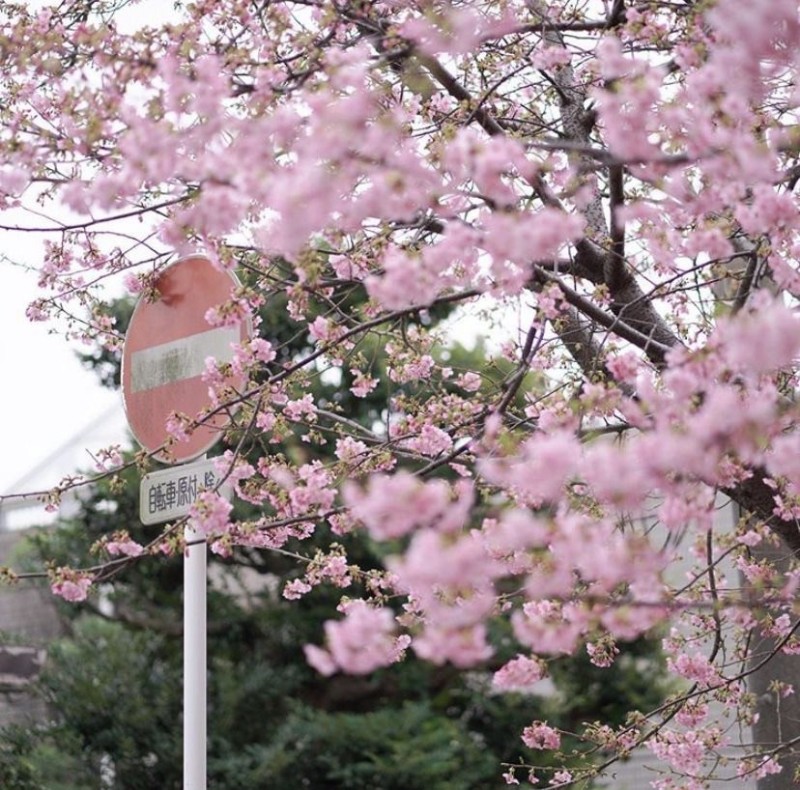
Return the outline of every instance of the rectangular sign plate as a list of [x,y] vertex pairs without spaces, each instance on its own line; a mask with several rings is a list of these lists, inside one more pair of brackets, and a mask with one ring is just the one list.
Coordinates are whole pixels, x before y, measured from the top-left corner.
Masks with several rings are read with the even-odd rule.
[[[213,459],[204,459],[147,474],[141,479],[139,504],[141,521],[145,526],[174,520],[188,514],[192,505],[201,491],[214,489],[218,482],[218,478]],[[219,490],[222,495],[229,498],[231,494],[231,486],[226,484]]]

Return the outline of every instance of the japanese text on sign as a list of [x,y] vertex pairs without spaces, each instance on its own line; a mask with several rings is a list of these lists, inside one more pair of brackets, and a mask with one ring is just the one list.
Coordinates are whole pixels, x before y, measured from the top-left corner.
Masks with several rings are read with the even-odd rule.
[[[212,459],[203,459],[191,463],[147,474],[142,479],[140,490],[140,519],[144,525],[162,523],[186,515],[202,490],[215,490],[220,480]],[[220,491],[225,495],[229,492]]]
[[196,500],[199,491],[213,489],[216,483],[216,473],[212,470],[204,473],[198,482],[198,474],[188,474],[163,482],[151,485],[148,491],[148,514],[153,514],[189,506]]

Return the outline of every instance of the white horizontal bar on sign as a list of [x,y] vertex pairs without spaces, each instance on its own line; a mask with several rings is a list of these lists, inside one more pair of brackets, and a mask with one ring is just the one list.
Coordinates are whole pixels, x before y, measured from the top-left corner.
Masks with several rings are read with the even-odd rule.
[[240,327],[220,327],[131,353],[131,392],[137,392],[149,390],[169,383],[199,376],[205,371],[205,359],[212,357],[221,362],[229,362],[233,357],[232,344],[240,341]]

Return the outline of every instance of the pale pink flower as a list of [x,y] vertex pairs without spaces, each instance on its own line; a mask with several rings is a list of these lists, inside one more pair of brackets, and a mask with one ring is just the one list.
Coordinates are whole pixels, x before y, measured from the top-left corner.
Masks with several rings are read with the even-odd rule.
[[335,491],[332,487],[332,480],[330,472],[317,460],[309,464],[305,464],[297,469],[297,479],[289,489],[289,499],[295,515],[320,508],[326,510],[332,506],[335,496]]
[[220,495],[212,491],[201,491],[190,509],[189,523],[196,532],[206,537],[218,536],[227,532],[230,525],[229,519],[233,505]]
[[611,80],[628,75],[636,66],[636,60],[624,54],[618,37],[611,35],[603,37],[597,45],[595,53],[601,68],[601,74],[604,79]]
[[313,340],[324,343],[328,342],[331,337],[331,330],[330,323],[322,316],[318,316],[309,326],[309,334]]
[[435,364],[433,358],[429,355],[423,355],[420,357],[412,360],[405,364],[403,368],[402,381],[423,380],[430,376]]
[[546,501],[557,501],[563,493],[564,485],[576,469],[581,451],[580,445],[573,434],[566,431],[557,431],[549,434],[539,433],[524,442],[515,455],[507,459],[487,459],[479,462],[479,470],[491,482],[509,487],[526,504],[538,505]]
[[372,391],[376,388],[379,382],[358,370],[350,370],[354,377],[354,381],[350,391],[357,397],[364,398]]
[[385,310],[400,310],[415,306],[424,306],[434,301],[442,289],[444,284],[441,278],[429,268],[424,266],[421,258],[407,253],[402,249],[392,246],[387,249],[381,261],[383,270],[382,276],[370,275],[364,280],[368,292]]
[[783,767],[772,756],[765,756],[759,759],[757,758],[751,758],[739,761],[737,768],[737,776],[740,778],[748,778],[757,780],[765,777],[769,775],[780,773]]
[[250,309],[248,303],[243,299],[238,299],[222,305],[208,309],[205,314],[205,319],[210,326],[215,327],[237,327],[250,318]]
[[354,464],[366,459],[368,451],[367,444],[348,436],[343,438],[337,439],[335,451],[336,457],[342,461],[349,464]]
[[800,434],[791,433],[776,437],[773,441],[771,451],[766,457],[767,468],[772,476],[785,478],[795,486],[800,486]]
[[49,306],[44,299],[37,299],[29,304],[26,308],[25,314],[28,319],[33,322],[37,322],[46,321],[50,317]]
[[169,435],[178,441],[188,441],[190,438],[190,428],[192,421],[187,415],[179,413],[173,413],[168,418],[166,424],[166,430]]
[[548,46],[537,49],[532,56],[532,62],[537,69],[547,70],[568,64],[571,59],[571,53],[569,50],[559,46]]
[[345,502],[350,508],[353,516],[363,522],[373,537],[382,540],[399,537],[408,533],[416,528],[434,523],[444,513],[450,502],[450,489],[444,481],[438,480],[423,482],[406,470],[391,476],[378,474],[370,476],[366,490],[348,481],[342,490]]
[[533,749],[542,750],[546,749],[551,750],[559,749],[561,742],[561,737],[557,730],[551,727],[545,722],[536,721],[524,729],[521,737],[526,746]]
[[317,409],[311,393],[308,393],[298,400],[288,400],[284,407],[284,414],[290,419],[294,421],[299,421],[305,419],[311,422],[315,422],[317,415]]
[[544,677],[546,673],[546,667],[541,660],[520,655],[509,661],[493,675],[492,683],[495,688],[505,691],[523,691],[528,689]]
[[[480,537],[473,533],[460,536],[452,530],[440,530],[435,527],[416,530],[411,538],[410,545],[403,555],[390,558],[386,563],[396,576],[399,585],[422,601],[429,613],[435,611],[443,618],[448,618],[448,626],[470,624],[484,618],[493,608],[495,596],[492,586],[494,579],[502,574],[502,566],[488,557]],[[450,593],[442,601],[441,591]]]
[[80,602],[86,600],[92,584],[92,578],[89,574],[79,571],[75,571],[68,568],[60,567],[54,573],[51,583],[51,591],[65,600],[71,602]]
[[751,375],[769,372],[790,365],[800,352],[800,321],[795,312],[773,299],[766,293],[762,293],[752,304],[750,312],[740,312],[735,317],[720,325],[715,334],[724,345],[726,358],[734,369],[744,371]]
[[450,113],[453,109],[453,99],[443,92],[440,92],[433,95],[428,103],[430,110],[440,113]]
[[[483,248],[493,257],[496,267],[506,260],[523,267],[523,273],[529,273],[529,261],[552,258],[563,245],[578,238],[583,230],[585,221],[581,215],[568,214],[558,209],[546,207],[534,213],[523,212],[518,214],[503,212],[494,212],[484,220]],[[516,285],[524,283],[515,281],[505,292],[511,294],[518,292]],[[501,276],[501,269],[495,269],[496,273]]]
[[121,554],[133,557],[139,556],[143,553],[144,549],[141,545],[129,538],[118,540],[112,540],[105,544],[106,551],[111,555]]
[[276,358],[276,351],[270,342],[262,338],[254,338],[249,341],[250,349],[255,359],[268,364]]
[[675,719],[679,725],[689,728],[696,728],[702,724],[707,719],[709,712],[709,705],[694,700],[684,703],[676,714]]
[[307,662],[321,674],[325,676],[329,676],[335,673],[338,669],[329,652],[315,645],[308,644],[303,647]]
[[659,759],[665,761],[677,772],[690,776],[699,774],[705,761],[713,756],[712,750],[722,744],[723,740],[720,730],[714,726],[700,730],[691,730],[680,732],[668,729],[661,730],[656,737],[647,741],[647,745]]
[[478,42],[486,21],[475,8],[452,8],[447,11],[439,24],[435,24],[436,17],[411,16],[401,26],[402,35],[413,42],[422,51],[430,55],[442,53],[459,54],[470,52]]
[[341,588],[347,587],[353,582],[350,573],[350,567],[345,556],[337,553],[324,555],[319,554],[305,576],[311,583],[318,584],[324,581],[328,581]]
[[737,542],[748,547],[752,547],[759,544],[762,540],[762,535],[754,530],[752,530],[736,537]]
[[263,431],[268,433],[272,431],[276,423],[277,418],[274,412],[263,410],[258,412],[256,419],[256,427]]
[[367,272],[367,267],[361,262],[353,258],[342,255],[337,255],[330,258],[330,263],[336,274],[340,279],[349,280],[353,279],[358,280],[363,279]]
[[243,480],[250,478],[255,474],[255,469],[252,465],[241,458],[237,458],[231,450],[226,450],[223,454],[214,458],[214,467],[219,478],[225,478],[226,484],[233,485],[237,485]]
[[283,597],[289,600],[297,600],[307,593],[311,591],[312,587],[307,582],[302,579],[293,579],[286,583],[283,590]]
[[403,447],[429,457],[434,457],[450,450],[453,445],[452,438],[444,430],[428,423],[425,423],[420,431],[419,435],[405,440],[401,443]]
[[591,663],[596,666],[603,668],[607,668],[613,664],[615,658],[619,653],[619,649],[613,641],[609,639],[602,639],[595,642],[587,642],[586,647]]
[[515,611],[512,616],[512,625],[515,635],[519,641],[540,653],[555,655],[572,653],[576,648],[579,638],[587,630],[588,624],[585,611],[576,604],[567,604],[562,607],[551,601],[528,601],[521,610]]
[[482,382],[481,376],[478,373],[470,371],[462,374],[455,379],[455,383],[463,389],[469,392],[476,392],[480,389]]
[[545,317],[551,320],[558,319],[563,309],[564,305],[559,286],[551,285],[544,288],[537,296],[537,307]]
[[306,655],[312,665],[324,674],[330,674],[338,669],[353,674],[368,674],[379,668],[387,666],[401,659],[410,641],[408,636],[394,637],[395,623],[393,613],[388,608],[370,606],[365,601],[357,600],[344,605],[345,618],[340,621],[328,621],[325,625],[327,652],[313,646],[306,646]]
[[143,282],[141,277],[135,273],[129,272],[123,277],[123,284],[128,293],[133,294],[138,294],[142,292],[143,288]]
[[782,772],[783,768],[774,757],[766,756],[758,766],[753,776],[758,780],[770,775],[774,775]]
[[480,624],[458,628],[437,627],[429,624],[422,633],[414,638],[412,644],[414,651],[422,658],[438,665],[448,662],[459,668],[471,667],[479,664],[491,657],[493,651],[487,640],[486,625]]
[[787,636],[791,630],[793,626],[792,620],[788,614],[785,613],[775,618],[771,631],[774,635],[781,639]]
[[627,352],[619,354],[615,354],[608,359],[606,364],[608,369],[617,380],[621,382],[633,385],[642,368],[642,364],[637,355],[632,352]]

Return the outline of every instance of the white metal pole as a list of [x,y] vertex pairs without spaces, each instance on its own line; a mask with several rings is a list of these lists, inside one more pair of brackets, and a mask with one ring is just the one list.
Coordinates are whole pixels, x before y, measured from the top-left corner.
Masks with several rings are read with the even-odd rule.
[[184,790],[206,790],[207,758],[207,714],[206,710],[207,686],[207,600],[206,596],[207,558],[206,541],[187,524],[185,531],[186,551],[184,557],[184,663],[183,711],[184,721],[183,744],[183,760]]

